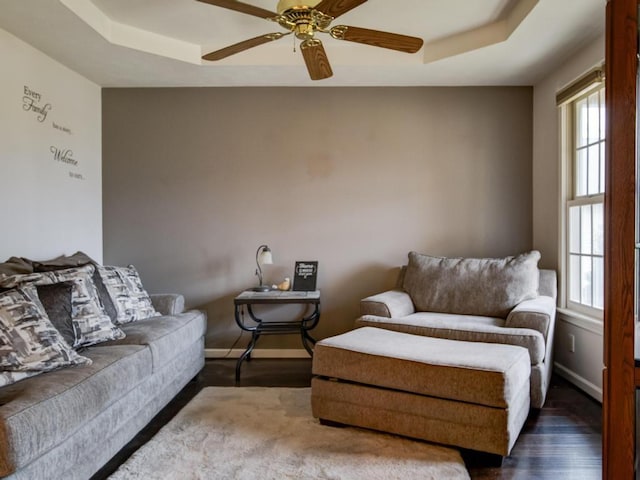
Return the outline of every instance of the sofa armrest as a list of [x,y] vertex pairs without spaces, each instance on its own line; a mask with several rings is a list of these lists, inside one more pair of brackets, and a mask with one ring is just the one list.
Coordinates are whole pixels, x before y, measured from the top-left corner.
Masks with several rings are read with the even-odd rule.
[[151,294],[150,297],[154,308],[162,315],[175,315],[183,312],[185,303],[183,295],[179,294]]
[[505,323],[505,327],[514,328],[525,328],[537,330],[546,338],[549,330],[549,326],[553,324],[555,318],[556,308],[556,303],[554,298],[547,296],[539,296],[533,299],[524,301],[517,305],[509,314]]
[[415,308],[409,294],[401,290],[391,290],[365,298],[360,301],[360,307],[361,315],[372,315],[390,318],[401,317],[415,313]]

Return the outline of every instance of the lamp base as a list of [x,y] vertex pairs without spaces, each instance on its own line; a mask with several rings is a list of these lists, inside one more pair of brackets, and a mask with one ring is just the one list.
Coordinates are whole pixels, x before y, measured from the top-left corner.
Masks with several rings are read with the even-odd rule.
[[257,292],[267,292],[272,290],[271,287],[264,285],[260,285],[262,286],[255,287],[251,289],[252,291]]

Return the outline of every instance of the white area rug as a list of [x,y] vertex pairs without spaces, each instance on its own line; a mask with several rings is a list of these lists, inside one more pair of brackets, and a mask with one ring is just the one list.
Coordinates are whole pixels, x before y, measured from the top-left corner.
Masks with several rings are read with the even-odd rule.
[[399,479],[444,480],[469,479],[469,475],[457,450],[356,428],[337,428],[320,425],[312,416],[310,405],[310,389],[209,387],[204,389],[149,442],[139,450],[111,476],[112,480],[141,479],[200,479],[204,480],[225,479],[335,479],[382,480]]

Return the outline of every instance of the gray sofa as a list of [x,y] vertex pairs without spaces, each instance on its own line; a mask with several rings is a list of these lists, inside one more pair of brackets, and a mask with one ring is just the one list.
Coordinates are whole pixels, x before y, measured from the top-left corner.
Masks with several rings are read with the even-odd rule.
[[163,315],[123,325],[126,338],[90,347],[80,353],[93,361],[90,366],[66,368],[38,375],[0,389],[0,474],[3,478],[33,480],[45,479],[86,480],[96,472],[125,445],[201,370],[204,364],[204,335],[206,327],[206,315],[199,311],[184,311],[184,298],[180,295],[151,295],[154,308]]
[[451,259],[426,256],[410,252],[408,266],[403,268],[396,289],[368,297],[360,301],[361,317],[356,320],[356,327],[373,327],[426,336],[454,340],[514,345],[526,348],[531,360],[530,394],[532,408],[541,408],[545,400],[552,371],[552,360],[556,307],[557,286],[556,271],[538,269],[539,252],[534,252],[504,259]]

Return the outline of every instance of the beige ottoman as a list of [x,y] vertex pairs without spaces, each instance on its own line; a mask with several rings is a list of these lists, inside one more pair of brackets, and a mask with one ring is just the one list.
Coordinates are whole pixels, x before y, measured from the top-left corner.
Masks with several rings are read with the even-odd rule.
[[530,362],[528,350],[516,346],[455,341],[421,336],[370,327],[365,327],[321,341],[315,345],[313,363],[312,398],[313,415],[324,421],[363,427],[444,444],[505,456],[509,454],[527,417],[530,405],[529,392]]

